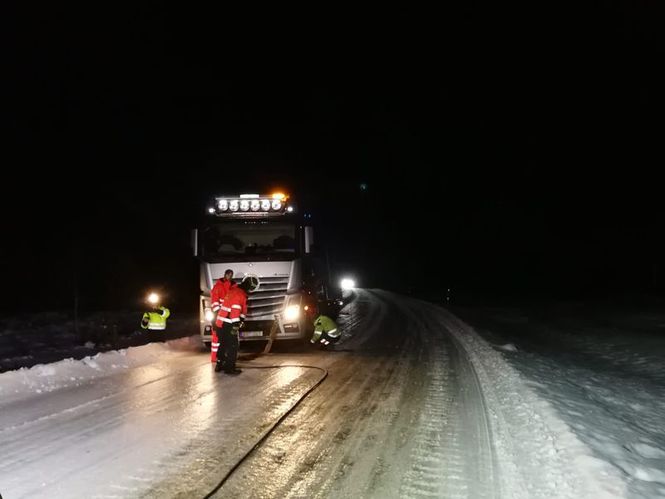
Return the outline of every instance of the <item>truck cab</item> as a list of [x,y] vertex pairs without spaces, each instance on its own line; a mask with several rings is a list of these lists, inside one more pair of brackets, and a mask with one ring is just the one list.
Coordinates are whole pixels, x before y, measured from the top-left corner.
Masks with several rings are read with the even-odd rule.
[[299,212],[297,206],[285,193],[273,193],[268,195],[250,194],[218,196],[211,200],[201,225],[194,233],[194,253],[200,261],[200,332],[204,343],[210,342],[215,315],[211,310],[210,293],[216,281],[229,269],[234,272],[234,281],[239,282],[246,276],[255,276],[259,281],[259,286],[248,298],[248,308],[245,323],[240,332],[240,341],[254,341],[267,339],[273,327],[277,328],[276,340],[307,340],[312,334],[313,312],[337,298],[331,292],[326,254],[320,244],[315,244],[312,214]]

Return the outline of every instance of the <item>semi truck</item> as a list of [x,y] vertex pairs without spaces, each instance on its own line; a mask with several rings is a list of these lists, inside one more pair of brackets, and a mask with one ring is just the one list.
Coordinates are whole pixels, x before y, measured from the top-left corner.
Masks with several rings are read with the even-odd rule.
[[314,314],[323,307],[333,307],[341,302],[341,292],[330,285],[330,274],[327,253],[321,243],[319,233],[315,242],[315,219],[310,212],[299,210],[296,202],[282,191],[267,194],[244,194],[216,196],[210,200],[200,226],[193,231],[194,255],[198,258],[200,271],[200,333],[205,344],[210,344],[215,315],[211,310],[210,294],[215,282],[229,269],[233,271],[235,283],[250,275],[259,279],[259,287],[249,295],[246,319],[239,336],[240,342],[266,340],[272,333],[275,341],[287,340],[306,341],[312,336]]

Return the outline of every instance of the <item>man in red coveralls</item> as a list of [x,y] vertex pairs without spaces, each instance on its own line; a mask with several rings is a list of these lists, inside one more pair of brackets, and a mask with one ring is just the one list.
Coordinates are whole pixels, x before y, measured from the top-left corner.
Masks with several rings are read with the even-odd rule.
[[[219,279],[215,284],[211,292],[211,308],[214,313],[218,314],[223,305],[223,300],[230,288],[237,285],[232,280],[234,275],[233,270],[227,269],[224,274],[223,278]],[[220,346],[218,329],[214,323],[211,341],[211,362],[216,362],[219,346]]]
[[237,375],[242,371],[235,367],[239,343],[238,335],[240,326],[245,319],[247,311],[247,296],[258,287],[258,281],[256,277],[250,276],[246,276],[239,285],[231,288],[225,297],[217,318],[217,325],[219,328],[219,335],[221,342],[221,347],[220,354],[216,362],[215,371],[218,372],[222,370],[227,374]]

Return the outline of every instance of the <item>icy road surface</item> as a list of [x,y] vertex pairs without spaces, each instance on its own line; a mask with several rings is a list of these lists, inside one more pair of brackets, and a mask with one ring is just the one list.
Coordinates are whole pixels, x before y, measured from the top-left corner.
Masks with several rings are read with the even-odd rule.
[[[0,374],[0,494],[6,499],[29,497],[202,497],[253,497],[313,497],[580,498],[625,497],[624,484],[609,465],[593,457],[555,413],[492,348],[462,322],[444,310],[425,303],[378,291],[358,291],[355,299],[342,312],[339,323],[344,335],[334,351],[281,352],[242,361],[243,373],[235,378],[213,372],[207,353],[160,344],[101,354],[81,361],[66,361]],[[256,444],[295,405],[295,409],[252,451]]]

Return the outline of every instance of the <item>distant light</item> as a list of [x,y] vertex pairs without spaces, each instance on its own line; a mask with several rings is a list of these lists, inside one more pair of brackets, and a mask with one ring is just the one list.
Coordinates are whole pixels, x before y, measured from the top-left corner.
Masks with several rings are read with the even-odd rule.
[[148,302],[152,304],[156,304],[159,303],[160,299],[158,294],[156,293],[150,293],[148,297]]
[[257,199],[252,199],[252,200],[250,203],[250,207],[251,211],[258,211],[260,208],[261,204],[259,200]]
[[342,290],[350,290],[355,288],[355,282],[353,279],[349,278],[343,278],[340,283]]
[[228,202],[226,199],[222,199],[218,201],[218,209],[221,211],[226,211],[228,208]]
[[209,209],[208,207],[208,212],[211,214],[215,213],[215,209],[211,207]]
[[280,210],[282,206],[282,203],[280,199],[273,199],[272,204],[272,209],[276,211]]
[[245,200],[241,200],[239,205],[241,211],[248,211],[249,209],[249,201]]
[[239,207],[239,203],[238,200],[231,200],[229,204],[229,207],[230,211],[234,212],[238,211]]
[[361,183],[360,186],[360,190],[365,191],[369,188],[368,187],[367,183]]
[[293,208],[294,207],[290,206],[288,208],[287,206],[287,211],[289,212],[293,212]]
[[261,210],[265,211],[269,211],[270,209],[271,204],[270,200],[266,199],[263,199],[261,202]]

